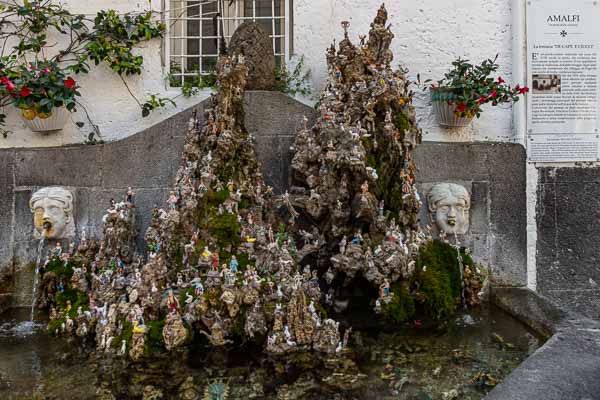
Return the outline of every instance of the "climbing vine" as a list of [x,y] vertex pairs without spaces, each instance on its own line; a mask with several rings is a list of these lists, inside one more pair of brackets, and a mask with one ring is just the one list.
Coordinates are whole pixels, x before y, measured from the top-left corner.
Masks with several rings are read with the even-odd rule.
[[[20,2],[12,0],[0,4],[0,41],[2,49],[0,53],[0,106],[13,105],[22,110],[23,117],[30,119],[37,117],[43,118],[50,114],[54,108],[63,107],[72,112],[82,104],[77,101],[80,94],[76,76],[89,73],[92,65],[106,64],[127,84],[123,76],[141,74],[144,58],[134,51],[140,44],[163,36],[166,27],[162,22],[157,21],[152,11],[122,15],[113,10],[100,10],[93,19],[81,14],[72,14],[61,5],[53,4],[51,0],[24,0]],[[170,99],[163,99],[153,95],[147,102],[139,101],[127,87],[140,107],[143,116],[147,116],[151,110],[171,103]],[[0,127],[5,124],[6,115],[0,112]],[[57,36],[61,38],[60,43],[67,43],[59,48],[56,41]]]

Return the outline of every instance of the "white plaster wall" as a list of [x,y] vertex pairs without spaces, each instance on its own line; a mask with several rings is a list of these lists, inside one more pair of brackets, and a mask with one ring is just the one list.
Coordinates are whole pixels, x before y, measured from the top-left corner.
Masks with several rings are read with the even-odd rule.
[[[421,74],[422,79],[439,79],[457,56],[479,61],[499,53],[500,74],[506,81],[511,81],[511,19],[510,0],[423,0],[418,2],[410,1],[388,1],[389,20],[396,37],[393,43],[395,62],[409,68],[411,77]],[[325,50],[334,38],[340,39],[342,35],[340,20],[350,20],[350,33],[357,41],[359,34],[368,32],[369,26],[382,0],[293,0],[294,29],[294,54],[305,56],[307,66],[311,69],[315,93],[322,87],[326,77]],[[109,141],[124,138],[206,98],[207,90],[192,99],[178,98],[176,108],[169,106],[165,109],[153,112],[149,118],[142,118],[139,107],[118,78],[106,67],[101,65],[93,69],[92,73],[77,78],[82,87],[82,102],[88,110],[92,119],[99,127],[104,140]],[[477,120],[467,129],[456,131],[438,127],[432,114],[427,92],[417,91],[414,99],[425,140],[460,141],[478,140],[507,141],[512,139],[512,107],[487,107],[481,118]],[[82,142],[91,130],[83,111],[72,115],[72,120],[63,131],[45,136],[28,130],[15,111],[7,107],[9,129],[14,133],[7,139],[0,139],[0,147],[56,146]],[[134,94],[142,100],[151,94],[174,97],[181,91],[169,89],[166,84],[162,58],[162,45],[160,40],[154,40],[139,51],[145,58],[143,75],[126,78]],[[114,8],[121,12],[145,10],[149,7],[159,12],[163,4],[160,0],[61,0],[73,12],[94,15],[98,9]],[[87,124],[81,129],[74,124],[80,121]]]
[[[510,83],[512,61],[510,0],[423,0],[418,1],[385,1],[395,38],[392,45],[395,56],[394,62],[409,68],[409,73],[414,79],[419,72],[422,80],[429,79],[438,80],[449,67],[451,62],[459,56],[477,62],[493,57],[499,52],[500,75]],[[304,55],[312,71],[313,82],[317,88],[321,87],[326,77],[325,51],[334,36],[339,41],[343,35],[340,21],[347,20],[351,23],[349,31],[352,39],[358,41],[358,35],[368,33],[370,23],[383,0],[294,0],[294,52],[298,55]],[[512,107],[488,107],[479,120],[475,120],[469,129],[457,131],[440,128],[436,123],[431,111],[428,92],[416,93],[415,103],[418,114],[419,123],[424,132],[424,140],[460,141],[479,140],[506,141],[512,139]]]
[[[148,118],[142,118],[140,107],[130,95],[118,76],[107,67],[101,64],[95,67],[92,62],[91,74],[75,76],[81,87],[82,96],[78,99],[87,109],[93,122],[99,126],[103,141],[112,141],[132,135],[200,101],[209,95],[209,91],[204,91],[193,98],[187,99],[181,96],[176,99],[177,107],[169,106],[163,109],[154,111]],[[6,107],[4,111],[7,115],[7,129],[12,132],[7,139],[0,138],[0,147],[34,147],[57,146],[83,142],[92,129],[82,109],[71,115],[71,120],[63,130],[45,135],[28,130],[15,108]],[[142,103],[151,94],[158,94],[162,97],[173,97],[181,94],[179,89],[169,89],[165,80],[166,73],[163,67],[162,56],[162,44],[160,38],[144,44],[138,51],[144,58],[143,73],[139,76],[124,77],[134,94]],[[99,9],[114,9],[122,13],[152,9],[156,11],[161,11],[161,0],[76,0],[63,0],[62,3],[73,13],[89,14],[92,18]],[[74,122],[84,122],[85,126],[78,128]]]

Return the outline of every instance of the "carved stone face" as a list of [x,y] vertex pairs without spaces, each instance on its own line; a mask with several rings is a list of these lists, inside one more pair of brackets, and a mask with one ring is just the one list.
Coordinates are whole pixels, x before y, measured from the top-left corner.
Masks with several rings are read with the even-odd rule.
[[451,183],[441,183],[434,186],[430,191],[427,197],[429,209],[434,216],[436,224],[440,231],[450,234],[464,234],[468,231],[469,223],[470,195],[466,189],[459,185]]
[[60,239],[74,236],[75,232],[75,227],[72,214],[73,208],[73,195],[66,189],[59,187],[48,187],[39,190],[33,194],[29,204],[31,210],[34,215],[34,221],[35,229],[34,236],[38,238],[42,236],[48,239]]

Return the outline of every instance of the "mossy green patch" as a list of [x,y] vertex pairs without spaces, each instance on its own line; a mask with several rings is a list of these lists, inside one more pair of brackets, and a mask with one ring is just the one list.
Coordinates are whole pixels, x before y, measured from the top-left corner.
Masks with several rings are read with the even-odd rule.
[[408,117],[405,113],[401,112],[396,112],[393,117],[393,121],[396,128],[402,132],[404,132],[410,128],[410,121]]
[[70,280],[73,274],[73,270],[74,266],[73,263],[69,262],[66,263],[57,257],[52,257],[48,263],[44,268],[45,272],[52,272],[56,275],[58,279],[66,283]]
[[[451,315],[456,309],[456,305],[460,303],[461,291],[461,274],[458,259],[458,254],[456,249],[447,243],[435,239],[422,247],[416,265],[416,271],[412,279],[412,286],[416,290],[417,298],[422,306],[425,314],[433,319],[442,319]],[[472,259],[461,250],[464,265],[472,265]]]
[[194,288],[186,288],[182,290],[181,289],[179,296],[179,303],[182,305],[184,305],[187,298],[187,294],[189,294],[193,296],[195,291]]
[[224,214],[222,215],[218,215],[211,219],[209,223],[209,228],[210,232],[217,242],[220,247],[236,246],[241,242],[239,231],[240,233],[240,225],[237,219],[237,214]]
[[207,193],[208,202],[212,205],[217,206],[221,204],[226,201],[229,197],[230,193],[228,189],[224,189],[222,190],[217,192],[213,191],[212,190]]
[[120,334],[115,337],[111,343],[112,348],[118,348],[120,347],[123,340],[125,340],[126,343],[130,343],[133,335],[133,326],[131,322],[127,320],[125,320]]
[[56,335],[59,331],[60,333],[61,325],[66,322],[66,320],[61,318],[62,319],[56,319],[49,322],[47,326],[47,331],[52,335]]
[[234,323],[231,330],[232,336],[241,339],[245,336],[244,330],[245,326],[246,316],[249,306],[244,304],[240,306],[240,308],[235,318]]
[[146,352],[148,353],[159,352],[164,350],[163,330],[165,323],[164,319],[159,320],[155,320],[147,322],[146,347]]
[[382,312],[385,318],[396,323],[403,323],[414,317],[415,313],[415,307],[414,300],[409,290],[407,282],[396,282],[391,288],[393,295],[392,299],[389,303],[382,305]]
[[71,309],[69,312],[69,316],[73,318],[77,315],[77,310],[80,305],[83,310],[89,310],[89,300],[87,294],[83,292],[74,289],[69,285],[65,285],[63,292],[59,292],[56,296],[56,303],[60,311],[65,310],[67,306],[67,301],[69,301],[71,305]]
[[250,207],[250,200],[246,197],[242,197],[238,205],[238,209],[242,210],[247,209]]

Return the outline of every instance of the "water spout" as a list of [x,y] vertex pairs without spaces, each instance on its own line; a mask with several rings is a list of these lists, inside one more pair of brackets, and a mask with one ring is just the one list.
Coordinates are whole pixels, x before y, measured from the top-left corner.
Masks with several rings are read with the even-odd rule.
[[42,255],[44,249],[45,239],[46,235],[45,234],[47,230],[46,225],[52,226],[49,223],[44,223],[44,230],[40,238],[37,251],[37,255],[34,274],[34,280],[32,292],[32,301],[31,306],[30,321],[33,321],[34,319],[36,300],[39,272],[41,263]]
[[464,271],[464,268],[463,261],[460,249],[460,244],[456,233],[454,233],[455,243],[455,247],[457,251],[457,258],[459,266],[461,286],[461,303],[464,309],[466,309],[467,305],[465,295]]
[[47,234],[47,233],[52,227],[52,225],[50,221],[44,221],[42,226],[43,226],[44,231],[43,234]]

